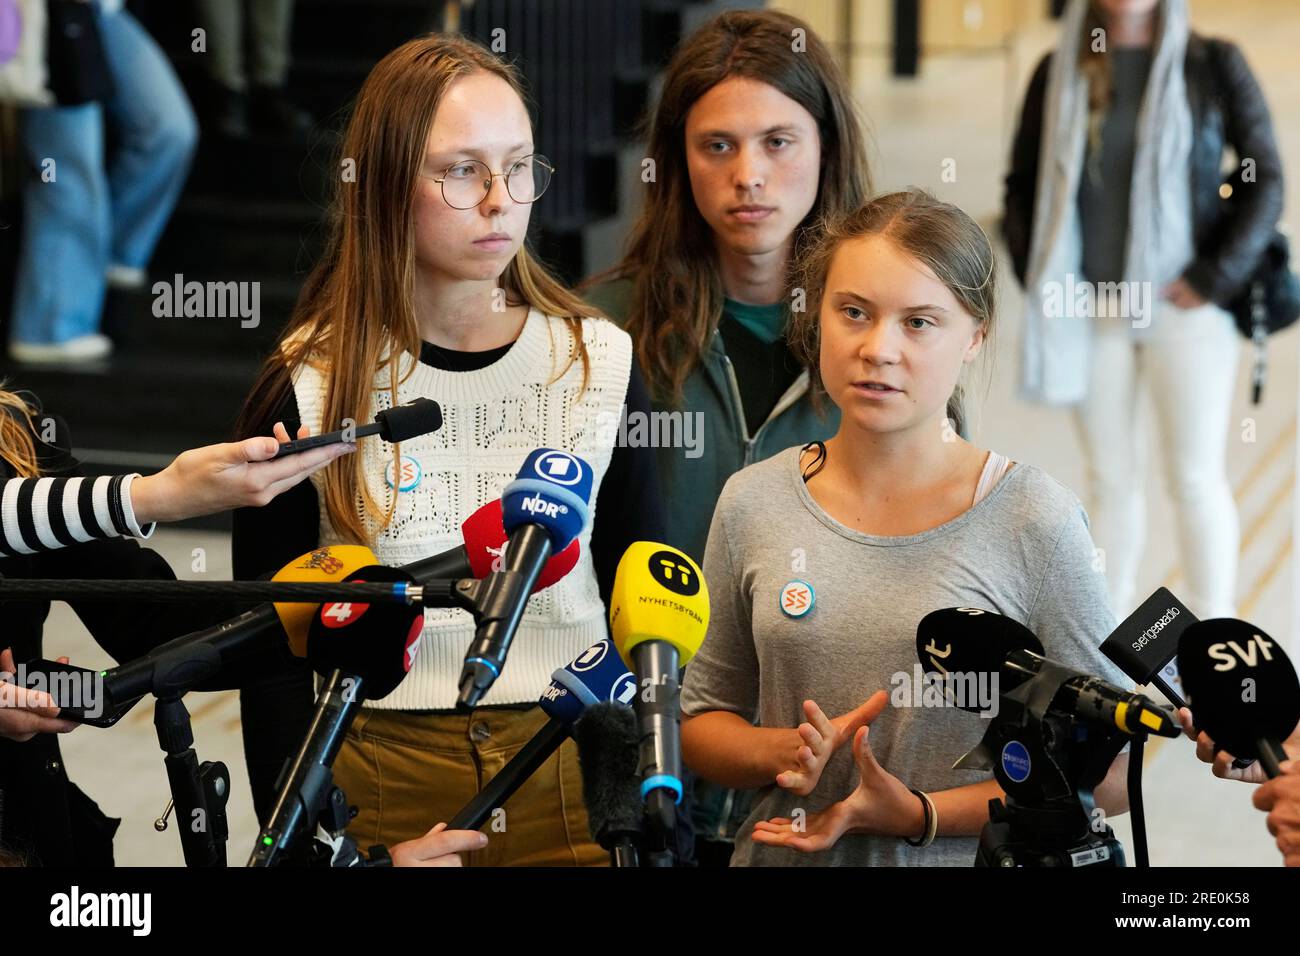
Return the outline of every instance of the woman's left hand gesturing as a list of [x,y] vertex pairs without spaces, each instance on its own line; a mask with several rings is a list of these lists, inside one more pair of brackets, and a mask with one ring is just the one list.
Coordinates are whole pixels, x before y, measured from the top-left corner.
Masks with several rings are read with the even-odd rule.
[[921,800],[898,779],[883,769],[874,757],[868,742],[869,726],[858,730],[853,742],[853,754],[860,776],[859,786],[848,797],[805,819],[777,818],[756,823],[751,836],[754,841],[771,846],[783,846],[804,852],[814,852],[831,848],[844,833],[854,832],[893,836],[920,837],[924,829],[924,812]]

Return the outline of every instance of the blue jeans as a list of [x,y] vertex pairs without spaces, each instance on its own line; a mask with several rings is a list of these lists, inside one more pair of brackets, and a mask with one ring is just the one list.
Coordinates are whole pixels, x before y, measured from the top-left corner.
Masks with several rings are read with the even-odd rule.
[[[23,157],[29,169],[23,190],[24,222],[13,304],[12,340],[32,344],[52,344],[98,331],[105,290],[105,269],[110,264],[144,268],[184,186],[197,140],[197,123],[184,92],[164,54],[129,12],[99,9],[99,21],[105,52],[116,89],[110,102],[24,110],[21,119]],[[110,162],[105,157],[105,130],[110,123],[119,144]]]

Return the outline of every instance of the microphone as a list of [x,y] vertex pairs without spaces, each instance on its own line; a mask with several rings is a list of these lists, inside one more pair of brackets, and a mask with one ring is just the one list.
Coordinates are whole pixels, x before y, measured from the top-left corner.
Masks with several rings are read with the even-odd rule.
[[464,709],[478,705],[499,675],[528,600],[549,557],[566,549],[585,529],[589,515],[588,503],[594,479],[592,467],[576,455],[552,449],[538,449],[529,454],[515,480],[505,487],[502,497],[503,526],[508,538],[500,569],[488,575],[476,597],[480,611],[475,636],[466,653],[459,683],[458,706]]
[[1102,644],[1103,653],[1118,666],[1138,685],[1153,684],[1176,707],[1186,706],[1185,693],[1179,673],[1177,655],[1180,636],[1198,619],[1168,589],[1160,587],[1119,625]]
[[376,414],[374,423],[281,443],[272,460],[315,448],[378,434],[387,442],[396,443],[437,431],[442,425],[442,413],[439,404],[434,400],[421,397],[407,403],[387,409]]
[[[308,733],[284,776],[272,813],[261,831],[247,865],[251,867],[273,866],[315,821],[333,784],[330,769],[363,700],[382,697],[394,691],[413,663],[423,625],[423,609],[390,604],[363,604],[352,602],[323,603],[309,626],[306,655],[317,672],[328,676],[317,698],[317,708]],[[349,581],[408,581],[413,579],[402,570],[375,565],[360,569]]]
[[675,827],[675,806],[683,794],[679,715],[679,670],[693,658],[706,634],[709,612],[708,590],[701,570],[687,554],[668,545],[643,541],[632,544],[620,559],[610,600],[610,629],[615,646],[636,674],[638,693],[633,697],[640,742],[639,774],[641,778],[640,791],[653,829],[664,842]]
[[612,703],[627,707],[636,691],[635,677],[627,669],[609,640],[601,640],[581,653],[571,662],[553,673],[551,682],[541,695],[539,703],[549,720],[534,736],[448,824],[449,829],[479,829],[494,810],[502,805],[561,745],[575,723],[587,709],[600,703]]
[[1178,656],[1184,685],[1198,725],[1214,740],[1215,745],[1239,758],[1258,758],[1270,778],[1280,775],[1279,764],[1288,758],[1281,742],[1292,734],[1300,722],[1300,685],[1294,668],[1281,646],[1260,629],[1244,621],[1225,617],[1196,622],[1184,631],[1179,642]]
[[[1010,686],[998,689],[1002,693],[1012,690],[1039,673],[1048,660],[1043,656],[1043,646],[1030,630],[1011,618],[980,608],[947,608],[928,613],[917,626],[917,654],[926,672],[943,675],[947,698],[969,712],[980,712],[983,708],[967,694],[964,703],[953,690],[983,674],[992,674]],[[1067,669],[1073,674],[1057,691],[1051,706],[1082,719],[1113,727],[1130,736],[1143,731],[1169,737],[1179,736],[1180,729],[1172,713],[1141,694],[1122,690],[1098,678]]]
[[[159,660],[184,646],[215,645],[225,663],[261,640],[266,633],[283,632],[292,653],[298,657],[307,657],[307,633],[320,607],[318,603],[279,602],[257,606],[225,622],[177,638],[105,673],[106,705],[111,711],[134,701],[151,689]],[[494,552],[498,555],[506,540],[499,500],[479,508],[462,523],[464,545],[405,566],[407,573],[418,582],[488,576]],[[291,561],[270,578],[277,583],[338,583],[359,569],[380,564],[372,550],[360,545],[334,545],[317,548]],[[549,586],[573,568],[581,550],[576,538],[567,548],[551,556],[537,580],[534,591]],[[168,657],[168,666],[179,671],[170,678],[183,680],[187,662]]]
[[[482,580],[493,572],[502,570],[502,555],[507,542],[501,499],[495,499],[479,508],[463,521],[461,527],[464,544],[446,552],[405,565],[405,569],[419,580],[442,579],[458,580],[471,577]],[[568,547],[550,557],[541,571],[533,588],[533,593],[547,588],[565,576],[576,565],[580,552],[580,542],[575,538]]]
[[643,802],[640,796],[638,781],[638,733],[636,719],[631,709],[611,703],[597,703],[589,708],[576,723],[573,730],[583,777],[583,795],[592,839],[610,854],[612,867],[637,867],[639,863],[637,847],[642,829]]
[[[311,624],[307,646],[307,659],[315,671],[323,676],[338,670],[357,679],[365,687],[367,699],[378,699],[392,693],[406,676],[414,662],[424,624],[424,609],[385,603],[330,602],[321,605]],[[355,582],[414,582],[412,576],[402,569],[373,564],[350,575],[348,580]]]

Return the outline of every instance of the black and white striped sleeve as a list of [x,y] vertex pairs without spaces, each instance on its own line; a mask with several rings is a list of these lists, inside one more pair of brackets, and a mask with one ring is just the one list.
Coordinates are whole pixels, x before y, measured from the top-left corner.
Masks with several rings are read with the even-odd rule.
[[146,538],[152,534],[155,523],[142,528],[137,521],[131,503],[130,488],[138,474],[108,476],[61,478],[13,478],[4,483],[0,501],[0,557],[35,554],[94,539],[127,535]]

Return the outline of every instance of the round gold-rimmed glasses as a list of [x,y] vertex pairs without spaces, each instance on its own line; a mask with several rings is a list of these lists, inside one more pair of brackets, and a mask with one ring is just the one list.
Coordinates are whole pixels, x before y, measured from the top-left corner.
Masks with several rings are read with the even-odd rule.
[[529,204],[538,200],[548,187],[555,170],[554,166],[542,154],[533,154],[510,161],[509,169],[494,174],[487,165],[477,160],[464,160],[447,166],[439,176],[427,177],[440,184],[444,201],[453,208],[464,210],[476,207],[489,195],[493,180],[498,177],[504,178],[508,194],[516,203]]

